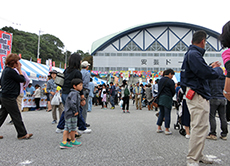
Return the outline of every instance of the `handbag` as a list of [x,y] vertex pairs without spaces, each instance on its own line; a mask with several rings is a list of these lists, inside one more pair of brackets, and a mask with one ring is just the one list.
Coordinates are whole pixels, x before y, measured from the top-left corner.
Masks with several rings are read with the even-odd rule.
[[60,95],[60,91],[59,91],[56,93],[55,94],[51,101],[51,105],[60,105],[60,104],[62,101]]
[[189,89],[186,95],[186,99],[187,98],[190,100],[192,100],[195,94],[195,93],[196,92],[191,89]]
[[63,87],[64,83],[64,73],[62,73],[58,72],[56,77],[54,81],[55,84],[61,87]]
[[152,105],[156,108],[160,107],[158,105],[158,95],[157,98],[156,96],[152,102]]
[[159,99],[158,98],[160,95],[166,84],[168,80],[167,78],[163,85],[161,90],[158,94],[154,99],[152,102],[152,105],[156,108],[160,107],[158,105]]

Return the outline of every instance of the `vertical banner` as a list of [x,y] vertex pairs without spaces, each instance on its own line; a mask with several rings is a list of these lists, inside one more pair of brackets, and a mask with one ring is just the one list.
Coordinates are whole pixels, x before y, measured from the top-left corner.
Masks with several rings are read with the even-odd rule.
[[41,58],[38,58],[37,61],[37,63],[41,64]]
[[49,72],[52,71],[52,59],[47,60],[49,61]]
[[55,61],[53,61],[53,67],[55,67]]
[[13,34],[0,30],[0,63],[1,67],[0,65],[0,70],[4,68],[5,59],[7,55],[11,53],[12,45],[12,38]]

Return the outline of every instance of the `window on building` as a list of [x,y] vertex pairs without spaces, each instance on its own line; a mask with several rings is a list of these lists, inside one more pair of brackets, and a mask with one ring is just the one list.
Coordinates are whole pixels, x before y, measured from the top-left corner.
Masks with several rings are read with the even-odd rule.
[[129,53],[129,56],[134,56],[134,53]]
[[179,42],[174,46],[173,47],[172,51],[187,51],[188,47],[181,41]]
[[157,42],[159,41],[155,41],[151,46],[150,45],[146,51],[166,51],[166,49],[159,43]]
[[132,41],[131,41],[127,44],[129,45],[127,45],[121,50],[124,51],[142,51],[137,44]]
[[205,48],[206,51],[211,51],[216,52],[214,48],[208,43],[206,43]]

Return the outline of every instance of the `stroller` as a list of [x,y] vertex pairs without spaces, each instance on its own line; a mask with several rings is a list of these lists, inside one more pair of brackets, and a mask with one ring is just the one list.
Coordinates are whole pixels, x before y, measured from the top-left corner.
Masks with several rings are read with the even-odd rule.
[[178,92],[177,97],[177,107],[178,105],[177,114],[177,121],[175,125],[174,123],[174,128],[175,130],[179,130],[179,133],[184,136],[186,135],[186,133],[185,128],[184,130],[181,120],[182,112],[183,111],[179,109],[179,105],[180,107],[183,100],[184,92],[182,88],[182,86]]

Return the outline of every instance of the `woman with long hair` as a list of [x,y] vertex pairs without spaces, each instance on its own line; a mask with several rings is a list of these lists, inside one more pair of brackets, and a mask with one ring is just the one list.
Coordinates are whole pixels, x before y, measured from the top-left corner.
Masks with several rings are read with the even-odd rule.
[[[78,78],[82,80],[82,75],[80,71],[81,62],[82,58],[81,57],[78,53],[75,53],[71,55],[68,60],[69,64],[69,65],[64,72],[64,83],[62,89],[62,101],[64,106],[67,97],[70,92],[71,86],[71,82],[74,78]],[[59,133],[61,133],[64,128],[65,123],[64,116],[64,111],[61,116],[60,120],[57,126],[56,132]],[[83,123],[81,117],[81,113],[79,113],[79,117],[80,119],[78,123],[80,123],[79,128],[79,130],[86,130],[88,131]],[[80,93],[82,99],[84,98],[83,91],[83,89]]]

